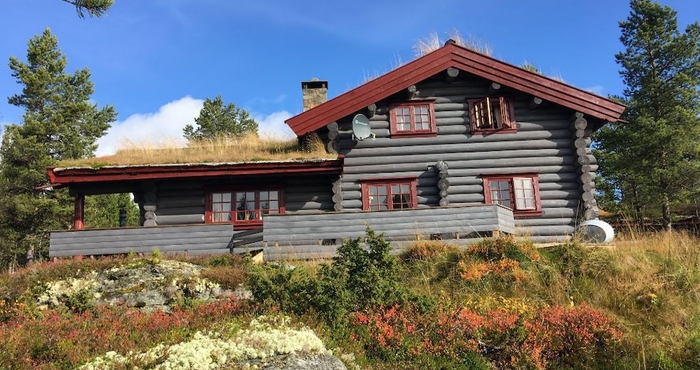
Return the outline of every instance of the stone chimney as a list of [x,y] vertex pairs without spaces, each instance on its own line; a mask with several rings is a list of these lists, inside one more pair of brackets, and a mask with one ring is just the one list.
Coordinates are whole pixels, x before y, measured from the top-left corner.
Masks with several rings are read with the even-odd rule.
[[328,81],[321,81],[316,78],[312,78],[311,81],[306,81],[302,82],[303,106],[303,110],[306,111],[319,105],[327,101],[327,97]]

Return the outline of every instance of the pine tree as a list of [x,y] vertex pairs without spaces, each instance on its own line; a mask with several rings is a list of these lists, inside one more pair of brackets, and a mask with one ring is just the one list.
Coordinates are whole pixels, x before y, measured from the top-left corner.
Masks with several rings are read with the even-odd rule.
[[609,125],[596,134],[603,180],[609,183],[609,189],[619,194],[619,199],[632,205],[639,212],[645,204],[650,203],[660,207],[665,227],[671,229],[671,205],[687,201],[689,194],[697,190],[700,173],[700,64],[700,24],[693,22],[681,33],[678,28],[676,11],[649,0],[631,0],[631,15],[619,24],[622,32],[620,39],[626,49],[614,57],[622,68],[620,74],[625,84],[623,100],[628,106],[624,117],[629,123]]
[[66,229],[71,225],[72,200],[65,190],[49,191],[37,189],[48,183],[47,167],[57,164],[60,160],[92,157],[96,146],[95,141],[104,134],[116,117],[116,113],[112,105],[100,108],[90,102],[93,89],[89,71],[85,68],[70,74],[65,71],[67,59],[58,48],[58,40],[47,28],[43,33],[31,39],[28,44],[27,63],[11,56],[9,65],[13,76],[23,87],[22,92],[8,98],[9,103],[25,109],[22,124],[13,124],[6,126],[0,151],[0,239],[2,251],[0,264],[20,263],[45,254],[48,243],[48,231],[54,229]]
[[238,107],[232,102],[225,106],[220,95],[213,100],[207,98],[204,103],[199,115],[195,120],[197,127],[188,124],[183,130],[184,137],[190,141],[195,140],[211,139],[223,137],[240,137],[249,133],[257,135],[258,129],[258,124],[250,117],[248,112]]
[[80,18],[85,18],[86,14],[92,17],[101,17],[113,4],[114,0],[62,0],[75,6],[78,14]]

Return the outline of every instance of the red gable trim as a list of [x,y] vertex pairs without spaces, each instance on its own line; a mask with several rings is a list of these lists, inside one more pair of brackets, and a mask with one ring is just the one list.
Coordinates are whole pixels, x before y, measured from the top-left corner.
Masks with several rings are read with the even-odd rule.
[[343,94],[325,103],[291,118],[285,121],[298,136],[318,129],[334,121],[354,113],[395,93],[452,67],[462,70],[498,83],[600,119],[613,122],[618,121],[626,106],[569,85],[453,44],[449,44],[441,48]]
[[280,174],[314,174],[318,173],[341,174],[343,159],[317,162],[271,162],[208,165],[204,164],[192,165],[169,165],[135,166],[92,168],[49,168],[48,172],[50,184],[57,188],[77,184],[123,181],[172,179],[181,178],[194,178],[228,176],[242,176]]

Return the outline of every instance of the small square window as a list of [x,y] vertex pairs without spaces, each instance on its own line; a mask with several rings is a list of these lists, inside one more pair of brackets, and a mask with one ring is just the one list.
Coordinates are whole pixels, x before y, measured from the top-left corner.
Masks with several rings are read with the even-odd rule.
[[503,97],[489,97],[481,99],[468,100],[469,105],[471,133],[499,132],[502,133],[515,131],[517,126],[515,121],[513,105],[511,101]]
[[518,175],[492,175],[484,176],[484,189],[485,199],[487,204],[499,204],[505,207],[512,209],[514,216],[536,216],[542,214],[539,192],[538,176],[535,174],[520,174]]
[[417,207],[416,188],[416,179],[409,180],[401,179],[389,179],[387,180],[368,180],[362,183],[363,205],[363,209],[372,211],[381,210],[408,209]]
[[434,114],[434,102],[429,102],[422,101],[418,102],[403,103],[393,106],[390,111],[390,126],[392,136],[434,136],[436,133],[436,128]]

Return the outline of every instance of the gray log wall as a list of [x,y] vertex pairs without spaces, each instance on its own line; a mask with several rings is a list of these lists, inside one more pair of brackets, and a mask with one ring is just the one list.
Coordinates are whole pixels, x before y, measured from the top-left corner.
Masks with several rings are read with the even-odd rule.
[[[502,86],[497,94],[510,98],[514,101],[518,133],[471,135],[467,99],[487,96],[490,82],[476,77],[465,79],[460,75],[460,79],[450,84],[437,77],[416,85],[420,98],[435,98],[436,137],[390,138],[389,104],[407,99],[405,91],[377,104],[369,122],[375,137],[360,141],[353,141],[351,120],[354,114],[337,121],[337,132],[332,135],[340,154],[345,155],[345,165],[341,183],[342,195],[338,197],[344,210],[358,210],[362,208],[361,179],[417,176],[417,199],[419,208],[435,207],[441,204],[460,205],[485,203],[482,175],[500,174],[539,173],[539,185],[543,215],[538,217],[516,218],[517,233],[529,237],[536,242],[560,241],[572,234],[577,223],[582,195],[582,178],[586,180],[589,193],[592,179],[587,174],[596,170],[597,166],[586,141],[583,151],[573,143],[583,135],[572,122],[577,118],[573,111],[545,102],[536,109],[528,108],[532,97]],[[438,183],[440,172],[435,165],[442,160],[447,166],[449,188],[442,192],[447,198],[441,198]],[[584,136],[591,135],[588,129]],[[367,114],[366,110],[357,112]]]
[[[137,196],[136,200],[143,214],[153,213],[152,219],[157,226],[196,224],[201,224],[205,222],[205,200],[207,188],[226,189],[227,186],[234,187],[244,187],[248,185],[252,189],[256,189],[258,184],[269,186],[279,185],[283,191],[285,202],[286,212],[291,214],[320,212],[333,209],[332,191],[331,184],[334,179],[327,176],[316,177],[310,176],[290,177],[284,178],[271,178],[267,181],[259,179],[216,180],[216,182],[192,180],[162,181],[150,183],[146,186],[149,196]],[[147,215],[145,221],[149,220]]]

